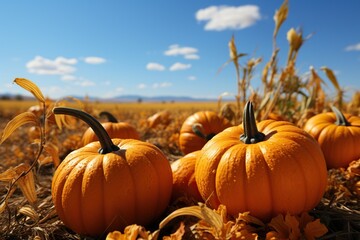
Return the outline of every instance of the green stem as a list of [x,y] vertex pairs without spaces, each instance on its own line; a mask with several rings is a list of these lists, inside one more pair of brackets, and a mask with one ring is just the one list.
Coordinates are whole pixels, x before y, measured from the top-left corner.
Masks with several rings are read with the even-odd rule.
[[193,123],[192,129],[195,134],[200,137],[206,140],[207,141],[208,141],[213,138],[216,134],[212,133],[208,134],[207,135],[202,132],[203,128],[201,124],[197,123],[195,123],[194,125]]
[[109,122],[114,123],[118,123],[118,121],[115,116],[111,114],[112,113],[105,111],[101,111],[103,112],[100,112],[99,116],[102,117],[106,117]]
[[89,126],[94,132],[98,138],[101,145],[101,148],[99,149],[99,153],[104,154],[119,150],[118,146],[114,145],[111,139],[106,131],[99,121],[97,121],[94,117],[87,113],[77,109],[64,107],[56,107],[52,110],[54,114],[61,114],[70,115],[80,119],[87,123]]
[[331,106],[332,111],[334,112],[336,117],[336,121],[335,124],[339,126],[351,126],[351,125],[347,120],[346,118],[340,110],[334,106]]
[[243,116],[243,123],[244,133],[240,136],[240,140],[244,142],[246,144],[251,144],[263,141],[266,135],[258,131],[256,124],[252,102],[248,101],[245,106]]

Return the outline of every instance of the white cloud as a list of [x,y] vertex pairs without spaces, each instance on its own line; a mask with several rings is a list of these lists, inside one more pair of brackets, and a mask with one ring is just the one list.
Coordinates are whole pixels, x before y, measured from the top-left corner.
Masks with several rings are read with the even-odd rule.
[[198,10],[196,14],[196,19],[199,21],[206,21],[205,30],[212,30],[219,31],[229,29],[233,30],[246,28],[252,26],[257,21],[261,19],[261,16],[259,11],[259,7],[255,5],[245,5],[237,7],[231,6],[210,6],[210,7]]
[[63,75],[61,78],[61,80],[66,81],[75,81],[77,78],[75,76],[71,75]]
[[48,59],[41,56],[36,56],[35,58],[27,63],[26,66],[29,72],[32,73],[42,75],[69,75],[74,72],[76,71],[76,69],[73,65],[77,64],[77,59],[73,58],[70,58],[58,57],[53,60]]
[[95,86],[96,84],[94,82],[87,80],[80,80],[82,81],[78,81],[74,84],[84,87]]
[[188,54],[190,55],[185,55],[184,58],[187,59],[192,60],[196,60],[200,59],[199,55],[193,54]]
[[145,89],[147,87],[146,84],[142,83],[140,83],[137,87],[140,89]]
[[191,64],[185,64],[177,62],[175,63],[171,66],[169,70],[172,71],[185,70],[191,68]]
[[151,62],[146,65],[146,69],[150,71],[164,71],[165,69],[166,68],[162,65],[158,63],[152,62]]
[[96,57],[92,56],[93,57],[88,57],[84,58],[84,62],[90,64],[101,64],[106,62],[106,59],[100,57]]
[[350,45],[345,48],[346,51],[360,51],[360,43],[355,44],[351,45]]
[[191,47],[181,47],[177,44],[174,44],[169,46],[169,49],[164,52],[164,55],[169,56],[182,56],[186,59],[193,59],[191,60],[199,59],[199,56],[197,55],[198,51],[198,49]]
[[172,83],[168,82],[164,82],[160,83],[155,83],[151,86],[154,88],[163,88],[172,86]]
[[189,80],[193,81],[197,79],[195,76],[188,76],[188,80]]

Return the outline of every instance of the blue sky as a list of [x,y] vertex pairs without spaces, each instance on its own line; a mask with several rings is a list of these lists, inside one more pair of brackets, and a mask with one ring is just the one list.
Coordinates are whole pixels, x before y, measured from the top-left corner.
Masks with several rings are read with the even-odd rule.
[[[86,96],[109,98],[120,95],[136,94],[147,96],[167,95],[201,97],[217,97],[224,92],[236,93],[236,78],[234,66],[230,64],[217,74],[218,69],[229,59],[228,42],[234,34],[238,52],[248,53],[239,63],[244,63],[251,58],[263,57],[263,61],[256,69],[252,84],[255,88],[260,87],[260,75],[264,65],[270,58],[272,51],[272,35],[274,28],[274,14],[284,1],[186,0],[75,0],[50,1],[46,0],[28,1],[12,1],[0,1],[0,93],[15,93],[26,94],[25,90],[12,83],[15,78],[20,77],[30,79],[38,85],[46,96],[57,98],[67,96]],[[327,83],[329,96],[334,92],[332,85],[321,71],[319,67],[326,66],[334,70],[341,86],[350,94],[355,90],[360,90],[360,13],[360,1],[320,0],[313,1],[309,0],[299,1],[289,0],[289,16],[278,33],[277,44],[280,49],[279,66],[284,66],[288,49],[286,34],[288,29],[302,27],[304,37],[312,33],[312,37],[303,44],[298,57],[297,67],[300,74],[305,74],[312,65]]]

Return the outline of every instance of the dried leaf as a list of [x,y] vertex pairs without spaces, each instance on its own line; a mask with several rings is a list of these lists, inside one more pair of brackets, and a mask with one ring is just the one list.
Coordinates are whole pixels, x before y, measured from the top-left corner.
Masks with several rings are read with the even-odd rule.
[[325,66],[321,67],[321,70],[323,70],[328,78],[336,89],[338,91],[342,91],[339,84],[337,79],[333,71]]
[[60,164],[59,151],[58,147],[54,144],[50,142],[47,142],[44,146],[44,150],[51,155],[52,161],[53,162],[55,167],[56,167]]
[[37,200],[37,197],[35,187],[35,181],[33,172],[30,170],[30,166],[31,165],[23,163],[13,168],[10,168],[4,172],[0,174],[0,181],[4,181],[11,182],[17,179],[16,183],[19,187],[26,198],[30,204],[34,204]]
[[29,123],[31,123],[35,125],[40,125],[40,123],[36,115],[30,112],[24,112],[11,119],[5,127],[3,134],[1,138],[0,143],[1,144],[18,128],[23,125]]
[[275,236],[277,236],[281,238],[288,238],[289,233],[288,228],[288,227],[285,222],[284,217],[284,216],[280,214],[273,218],[272,219],[268,225],[276,231],[274,232],[269,232],[266,239],[270,239],[272,238],[268,238],[268,235],[272,237]]
[[21,207],[18,211],[18,213],[23,215],[31,219],[33,223],[38,223],[39,219],[39,215],[32,207],[28,206],[23,206],[25,207]]
[[291,240],[295,240],[300,239],[301,234],[300,231],[299,227],[299,223],[298,219],[294,216],[293,216],[288,213],[287,213],[285,217],[285,222],[289,229],[289,239]]
[[107,240],[134,240],[139,239],[139,236],[142,239],[149,239],[149,233],[141,226],[135,224],[125,227],[123,235],[122,233],[118,231],[114,231],[107,234],[106,239]]
[[179,227],[176,232],[172,234],[169,236],[167,236],[163,237],[163,240],[180,240],[184,239],[182,238],[185,233],[185,226],[183,222],[181,222]]
[[257,218],[250,215],[250,212],[243,212],[245,213],[240,213],[238,217],[238,220],[245,221],[243,222],[254,224],[260,226],[265,226],[265,225],[262,221]]
[[173,219],[179,216],[190,215],[190,216],[194,216],[200,219],[205,221],[210,225],[216,229],[216,231],[220,232],[223,226],[223,222],[221,216],[217,213],[211,209],[207,207],[203,203],[199,203],[199,206],[196,206],[184,207],[176,210],[170,214],[164,219],[160,222],[159,226],[160,230],[162,228],[169,222]]
[[5,210],[7,206],[8,199],[9,199],[16,189],[15,188],[11,188],[10,190],[5,197],[6,198],[2,200],[4,201],[0,204],[0,214],[2,214]]
[[304,229],[305,236],[307,240],[314,240],[324,235],[328,232],[328,230],[326,226],[320,222],[320,219],[316,219],[315,221],[308,223]]
[[17,78],[13,81],[17,84],[26,90],[30,92],[34,95],[36,99],[43,103],[45,103],[45,99],[41,91],[36,84],[31,81],[24,78]]

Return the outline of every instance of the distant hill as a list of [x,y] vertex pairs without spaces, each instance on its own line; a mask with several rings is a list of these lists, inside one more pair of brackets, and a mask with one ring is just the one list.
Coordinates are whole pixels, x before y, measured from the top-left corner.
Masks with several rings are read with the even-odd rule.
[[[139,95],[121,95],[111,98],[106,98],[90,97],[88,98],[92,101],[113,102],[193,102],[197,101],[200,102],[213,101],[217,101],[217,99],[213,98],[197,98],[185,96],[155,96],[151,97]],[[34,98],[32,97],[16,94],[4,93],[6,94],[0,94],[0,100],[34,100]],[[82,100],[86,98],[87,97],[81,96],[71,96],[73,97]]]

